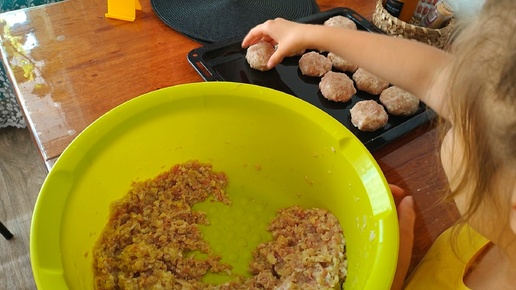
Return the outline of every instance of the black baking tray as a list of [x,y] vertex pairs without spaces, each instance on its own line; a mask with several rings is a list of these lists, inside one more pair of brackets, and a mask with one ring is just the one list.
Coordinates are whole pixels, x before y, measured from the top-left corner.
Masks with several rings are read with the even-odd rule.
[[[351,100],[345,103],[329,101],[323,97],[319,90],[320,77],[310,77],[302,75],[298,67],[299,56],[286,58],[273,69],[263,72],[250,68],[245,58],[246,50],[241,47],[241,40],[210,44],[191,50],[187,57],[189,62],[205,81],[229,81],[253,84],[272,88],[290,94],[306,101],[328,113],[344,125],[371,151],[375,150],[409,132],[434,118],[434,112],[421,102],[419,110],[413,116],[405,117],[389,115],[389,121],[383,128],[373,132],[363,132],[357,129],[351,122],[349,111],[357,101],[372,99],[378,101],[379,96],[374,95],[358,90]],[[303,23],[321,24],[328,19],[334,16],[341,15],[347,17],[356,23],[358,29],[374,33],[383,33],[382,31],[356,12],[349,8],[339,7],[303,18],[296,21]]]

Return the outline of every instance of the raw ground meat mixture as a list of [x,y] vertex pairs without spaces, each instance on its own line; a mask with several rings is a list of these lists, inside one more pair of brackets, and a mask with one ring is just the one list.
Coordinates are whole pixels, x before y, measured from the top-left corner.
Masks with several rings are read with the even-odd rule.
[[249,64],[251,68],[256,69],[262,71],[266,71],[270,69],[267,66],[268,61],[275,51],[274,46],[268,42],[262,41],[250,46],[247,50],[246,55],[246,59]]
[[347,274],[347,261],[345,253],[345,241],[341,227],[336,217],[326,210],[317,208],[305,209],[297,206],[279,210],[275,219],[270,223],[269,228],[273,237],[272,241],[259,245],[253,254],[250,270],[255,275],[265,275],[275,277],[270,285],[264,285],[266,289],[333,289],[343,281]]
[[[94,289],[308,289],[335,289],[346,277],[347,261],[345,251],[345,241],[340,224],[334,215],[323,209],[306,209],[296,206],[280,210],[268,227],[274,240],[259,245],[253,252],[253,258],[249,267],[250,277],[235,276],[230,282],[220,285],[213,285],[202,282],[203,276],[209,272],[231,274],[231,266],[220,262],[221,257],[215,255],[203,237],[199,226],[209,224],[205,213],[191,210],[194,204],[210,199],[230,206],[231,202],[226,195],[227,178],[224,173],[214,172],[210,164],[191,161],[176,165],[156,178],[134,183],[128,194],[112,205],[109,220],[93,249]],[[193,257],[192,252],[205,253],[203,258]]]

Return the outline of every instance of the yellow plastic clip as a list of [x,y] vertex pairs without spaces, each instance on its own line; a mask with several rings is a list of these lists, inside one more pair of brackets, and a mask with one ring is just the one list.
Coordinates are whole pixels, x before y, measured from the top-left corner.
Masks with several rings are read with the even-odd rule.
[[136,14],[135,10],[142,10],[139,0],[107,0],[108,6],[108,11],[105,15],[106,17],[116,19],[127,21],[131,21],[131,22],[135,20]]

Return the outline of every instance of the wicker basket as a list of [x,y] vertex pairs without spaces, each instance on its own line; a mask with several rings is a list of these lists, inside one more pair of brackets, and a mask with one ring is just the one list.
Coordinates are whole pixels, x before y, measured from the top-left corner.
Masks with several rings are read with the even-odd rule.
[[429,44],[442,49],[446,47],[448,43],[455,26],[455,20],[453,17],[444,28],[434,29],[413,25],[405,22],[393,16],[385,10],[382,4],[382,0],[378,0],[376,6],[375,12],[373,14],[372,20],[375,26],[376,26],[389,35],[412,39]]

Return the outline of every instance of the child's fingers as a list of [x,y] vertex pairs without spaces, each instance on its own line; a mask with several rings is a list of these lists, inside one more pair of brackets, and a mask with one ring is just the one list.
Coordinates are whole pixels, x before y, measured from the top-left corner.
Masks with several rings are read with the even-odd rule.
[[270,58],[267,64],[268,69],[269,68],[273,68],[274,67],[282,61],[285,55],[285,54],[282,49],[278,48]]
[[406,196],[402,200],[398,206],[398,215],[400,227],[400,233],[403,237],[407,237],[413,240],[414,232],[415,217],[416,217],[414,209],[414,202],[412,196]]
[[395,185],[391,184],[389,184],[390,189],[393,195],[393,196],[397,197],[401,197],[405,196],[405,190]]
[[262,34],[255,30],[256,28],[256,27],[249,31],[249,32],[245,37],[242,42],[242,45],[240,45],[244,48],[246,48],[255,43],[259,41],[258,40],[262,38]]
[[402,289],[411,260],[414,237],[414,231],[415,217],[413,197],[411,196],[405,196],[398,206],[398,214],[400,234],[400,245],[398,259],[398,263],[395,276],[390,290],[398,289]]
[[266,41],[271,42],[272,38],[268,35],[267,30],[267,26],[269,21],[266,22],[258,25],[251,29],[248,33],[244,38],[242,42],[242,47],[245,48],[262,40]]
[[257,37],[257,35],[253,35],[249,34],[248,33],[242,42],[241,46],[242,48],[246,48],[258,42],[260,38]]
[[402,198],[406,196],[407,195],[404,189],[392,184],[389,184],[390,189],[394,199],[394,200],[397,206],[398,205]]

